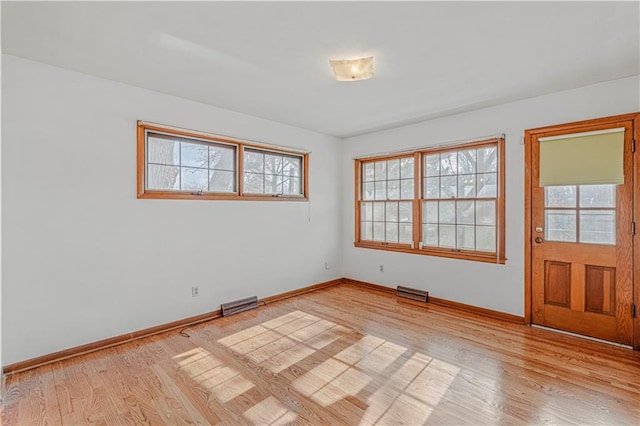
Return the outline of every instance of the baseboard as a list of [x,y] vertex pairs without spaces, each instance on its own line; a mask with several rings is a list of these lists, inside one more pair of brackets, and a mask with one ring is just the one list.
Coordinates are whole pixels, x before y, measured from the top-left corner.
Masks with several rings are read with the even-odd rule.
[[[221,310],[218,309],[207,313],[140,330],[67,349],[11,364],[4,366],[4,375],[12,374],[78,356],[130,342],[139,339],[205,322],[221,317]],[[344,279],[340,278],[299,289],[267,297],[259,300],[259,304],[266,305],[281,300],[314,291],[333,286],[342,283]]]
[[[221,311],[218,309],[207,313],[144,329],[52,353],[4,366],[4,374],[12,374],[77,356],[116,346],[139,339],[212,320],[221,317]],[[388,294],[395,295],[395,289],[380,285],[347,278],[340,278],[299,289],[259,299],[258,304],[265,305],[296,296],[341,284],[353,285]],[[429,296],[429,303],[447,307],[474,314],[520,324],[524,324],[524,318],[510,314]],[[424,306],[424,303],[402,299],[404,302],[416,305]]]
[[266,305],[274,302],[286,299],[292,297],[311,292],[343,283],[342,277],[337,279],[313,285],[299,289],[264,298],[259,300],[258,302]]
[[[465,304],[444,299],[433,297],[430,294],[429,299],[429,303],[454,309],[482,316],[519,324],[524,324],[524,318],[516,315]],[[348,278],[343,278],[344,283],[366,288],[372,290],[394,295],[396,289],[380,285],[352,279]],[[416,305],[424,306],[425,303],[402,299],[402,301],[408,303]]]

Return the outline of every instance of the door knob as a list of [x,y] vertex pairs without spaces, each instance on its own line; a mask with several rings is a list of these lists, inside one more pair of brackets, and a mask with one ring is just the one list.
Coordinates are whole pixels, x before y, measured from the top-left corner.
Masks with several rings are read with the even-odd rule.
[[541,243],[543,242],[543,238],[541,237],[536,237],[535,240],[536,243]]

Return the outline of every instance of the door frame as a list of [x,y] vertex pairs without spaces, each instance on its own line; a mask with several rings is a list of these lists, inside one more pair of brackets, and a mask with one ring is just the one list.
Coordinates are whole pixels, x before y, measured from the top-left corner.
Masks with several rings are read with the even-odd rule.
[[[633,133],[634,146],[640,142],[640,112],[631,113],[548,126],[525,130],[524,134],[525,154],[525,197],[524,201],[525,213],[525,233],[524,244],[525,266],[524,289],[524,325],[532,325],[532,247],[533,243],[531,226],[532,226],[532,157],[532,145],[534,137],[541,133],[552,131],[562,131],[579,133],[587,126],[612,124],[624,121],[633,121]],[[634,223],[638,223],[638,228],[632,242],[633,252],[632,278],[633,293],[632,300],[636,307],[636,314],[633,320],[633,348],[640,351],[640,155],[634,155],[632,160],[633,192],[634,193],[632,219]]]

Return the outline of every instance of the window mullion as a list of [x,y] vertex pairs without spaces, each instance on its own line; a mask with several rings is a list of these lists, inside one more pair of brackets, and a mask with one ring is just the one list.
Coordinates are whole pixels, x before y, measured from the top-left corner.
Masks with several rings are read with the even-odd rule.
[[415,152],[413,156],[414,160],[414,193],[412,203],[412,212],[413,216],[412,221],[413,239],[412,248],[419,249],[420,245],[422,230],[422,223],[421,204],[420,197],[422,192],[421,189],[422,175],[423,177],[421,155],[419,152]]

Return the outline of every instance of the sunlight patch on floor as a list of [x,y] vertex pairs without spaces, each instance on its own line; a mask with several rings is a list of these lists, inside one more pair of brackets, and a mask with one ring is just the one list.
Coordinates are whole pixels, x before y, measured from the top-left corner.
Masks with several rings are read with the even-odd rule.
[[379,372],[390,366],[393,362],[404,354],[408,350],[405,347],[386,341],[371,352],[355,364],[355,366],[366,371]]
[[294,311],[284,315],[270,320],[246,330],[218,340],[218,342],[274,373],[278,373],[302,360],[322,348],[336,341],[341,337],[340,333],[347,333],[349,329],[327,320],[299,311]]
[[251,407],[243,413],[244,417],[253,424],[260,425],[279,425],[294,422],[298,415],[290,411],[285,407],[273,396],[269,396],[269,397]]
[[202,348],[199,347],[192,350],[176,356],[174,359],[178,359],[179,370],[183,371],[193,380],[202,386],[223,402],[227,402],[254,387],[254,384],[236,370],[226,365]]
[[218,342],[228,347],[235,345],[241,342],[259,335],[270,330],[262,325],[257,325],[233,334],[218,340]]
[[366,374],[354,368],[350,368],[327,384],[310,397],[322,406],[327,407],[348,396],[355,396],[371,382],[372,378]]
[[317,366],[310,370],[301,377],[293,382],[294,388],[306,396],[310,397],[316,392],[332,381],[349,368],[349,366],[339,361],[332,358],[329,358]]
[[268,360],[262,363],[262,366],[274,374],[279,373],[309,356],[313,354],[316,350],[308,346],[301,344],[299,344],[281,353],[274,356]]
[[301,318],[309,314],[298,310],[297,310],[264,322],[261,325],[267,328],[272,329],[276,328],[291,321]]
[[455,379],[460,372],[459,368],[450,364],[416,352],[390,377],[388,381],[368,399],[369,406],[362,418],[360,424],[364,425],[376,423],[383,424],[421,424],[427,420],[435,407],[439,404]]
[[362,339],[342,351],[333,357],[351,365],[357,362],[379,346],[386,342],[384,339],[369,335],[365,335]]
[[[411,424],[424,423],[442,399],[461,370],[457,367],[417,352],[410,353],[408,348],[368,333],[347,347],[341,346],[335,355],[326,354],[318,359],[319,363],[292,382],[292,388],[325,408],[350,397],[366,399],[361,424]],[[222,344],[249,361],[274,374],[280,373],[342,338],[348,338],[351,342],[356,335],[352,329],[301,311],[294,311],[218,340]],[[217,364],[214,358],[195,350],[184,354],[178,362],[181,366],[222,400],[229,401],[252,388],[253,384],[228,366]],[[297,415],[287,409],[274,397],[269,397],[244,412],[245,418],[253,423],[266,424],[287,423],[297,419]],[[381,381],[378,387],[370,387]]]

